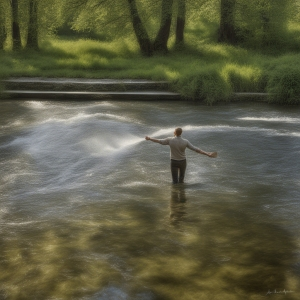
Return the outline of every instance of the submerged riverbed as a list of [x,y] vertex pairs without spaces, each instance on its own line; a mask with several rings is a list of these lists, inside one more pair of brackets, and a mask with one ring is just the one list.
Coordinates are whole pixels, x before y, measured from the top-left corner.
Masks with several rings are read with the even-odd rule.
[[[300,145],[300,109],[296,107],[279,107],[262,104],[233,104],[210,107],[182,102],[91,102],[1,101],[0,108],[0,299],[147,299],[260,299],[266,296],[278,299],[300,299],[300,234],[299,213],[300,187],[299,163]],[[159,138],[171,136],[176,126],[183,127],[183,137],[205,151],[218,151],[218,158],[212,159],[186,149],[188,163],[185,184],[172,186],[169,166],[169,147],[144,141],[144,135]]]

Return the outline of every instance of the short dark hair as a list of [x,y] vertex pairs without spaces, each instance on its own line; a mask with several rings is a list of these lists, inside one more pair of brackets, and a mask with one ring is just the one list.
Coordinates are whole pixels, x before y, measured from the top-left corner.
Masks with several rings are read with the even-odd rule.
[[183,128],[179,128],[179,127],[175,129],[176,136],[180,136],[181,135],[183,130],[181,129]]

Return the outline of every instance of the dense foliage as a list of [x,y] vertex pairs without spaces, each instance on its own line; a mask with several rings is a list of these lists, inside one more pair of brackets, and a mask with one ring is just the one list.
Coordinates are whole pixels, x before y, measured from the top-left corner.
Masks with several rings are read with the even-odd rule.
[[126,77],[160,79],[166,79],[173,82],[174,89],[181,92],[187,98],[202,99],[208,103],[230,99],[231,92],[269,92],[271,101],[293,104],[300,102],[298,65],[294,61],[299,59],[300,41],[300,0],[156,0],[150,1],[142,0],[0,0],[0,76],[35,76]]
[[[23,47],[30,46],[33,35],[39,42],[46,38],[48,34],[63,26],[69,26],[78,31],[91,31],[106,34],[108,38],[129,37],[134,37],[144,55],[151,55],[157,50],[167,52],[173,36],[173,43],[184,44],[186,29],[195,28],[202,22],[209,22],[217,24],[216,33],[211,37],[221,42],[242,45],[253,48],[295,43],[292,26],[299,22],[299,0],[252,0],[155,0],[151,1],[139,0],[69,0],[62,1],[56,0],[0,0],[0,48],[11,49],[19,43]],[[145,53],[144,48],[147,43],[150,48]]]
[[286,56],[280,59],[278,64],[274,65],[274,69],[270,73],[269,82],[268,80],[267,90],[269,94],[269,101],[282,104],[299,104],[300,102],[300,55],[292,56]]

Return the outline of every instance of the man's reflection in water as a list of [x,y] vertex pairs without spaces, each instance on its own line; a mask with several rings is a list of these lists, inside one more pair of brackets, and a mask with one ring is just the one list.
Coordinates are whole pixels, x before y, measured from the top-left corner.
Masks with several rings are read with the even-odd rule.
[[170,220],[171,224],[176,225],[177,225],[182,221],[184,220],[186,214],[185,207],[186,197],[185,192],[185,188],[184,184],[175,184],[177,185],[172,185],[171,193],[170,206]]

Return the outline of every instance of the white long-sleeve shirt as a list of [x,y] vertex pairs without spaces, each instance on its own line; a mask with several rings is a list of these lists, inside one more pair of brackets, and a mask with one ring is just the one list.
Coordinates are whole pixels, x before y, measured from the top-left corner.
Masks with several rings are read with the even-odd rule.
[[191,144],[187,139],[184,139],[180,136],[176,136],[174,137],[169,137],[164,139],[160,139],[158,140],[160,144],[165,145],[169,145],[170,147],[170,158],[174,160],[182,160],[186,159],[185,150],[186,148],[190,148],[189,149],[197,152],[199,149]]

